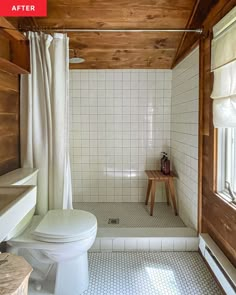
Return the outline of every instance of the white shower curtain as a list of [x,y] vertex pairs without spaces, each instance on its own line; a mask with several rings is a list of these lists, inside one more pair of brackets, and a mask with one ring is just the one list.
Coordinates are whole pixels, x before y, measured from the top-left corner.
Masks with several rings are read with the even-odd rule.
[[71,179],[69,155],[69,60],[68,51],[69,53],[68,39],[65,34],[54,34],[53,36],[41,33],[29,32],[28,37],[30,44],[31,74],[21,76],[21,116],[21,161],[22,167],[39,168],[38,183],[38,196],[36,212],[39,214],[44,214],[50,209],[63,209],[72,208],[72,198]]

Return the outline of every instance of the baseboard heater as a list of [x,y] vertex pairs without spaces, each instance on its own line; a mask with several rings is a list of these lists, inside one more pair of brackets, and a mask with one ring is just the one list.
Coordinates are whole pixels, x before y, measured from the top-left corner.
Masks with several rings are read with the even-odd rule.
[[200,242],[199,247],[201,252],[211,269],[221,285],[223,289],[227,295],[235,295],[236,293],[236,270],[235,268],[230,262],[224,254],[215,243],[208,234],[201,234],[200,237]]

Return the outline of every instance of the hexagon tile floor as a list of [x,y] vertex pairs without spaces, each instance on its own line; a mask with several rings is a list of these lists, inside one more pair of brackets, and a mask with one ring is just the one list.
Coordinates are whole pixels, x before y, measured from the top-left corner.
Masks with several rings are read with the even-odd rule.
[[196,252],[163,252],[159,253],[135,252],[127,253],[89,253],[90,277],[90,282],[89,289],[82,295],[172,295],[221,295],[223,294],[207,268],[200,255]]

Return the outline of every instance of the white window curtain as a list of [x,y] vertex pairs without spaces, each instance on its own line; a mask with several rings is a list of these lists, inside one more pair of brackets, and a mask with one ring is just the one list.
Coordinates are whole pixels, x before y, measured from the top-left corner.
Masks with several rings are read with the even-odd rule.
[[69,50],[68,39],[65,34],[54,34],[53,36],[42,33],[28,32],[28,37],[30,44],[31,74],[21,76],[21,159],[22,167],[39,168],[38,183],[38,191],[36,212],[39,214],[44,214],[50,209],[63,209],[72,208],[72,200],[71,177],[69,155],[69,70]]
[[213,29],[214,37],[212,41],[211,69],[214,73],[214,77],[213,90],[211,96],[213,100],[213,121],[215,128],[224,127],[222,128],[236,127],[236,6],[231,12],[224,17]]

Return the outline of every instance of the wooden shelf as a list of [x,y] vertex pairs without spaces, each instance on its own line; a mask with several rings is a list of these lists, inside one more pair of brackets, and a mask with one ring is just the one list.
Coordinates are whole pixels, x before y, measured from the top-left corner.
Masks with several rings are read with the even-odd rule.
[[2,71],[5,71],[9,73],[16,74],[28,74],[31,73],[27,70],[13,63],[6,59],[2,58],[0,58],[0,67]]
[[30,56],[29,41],[27,40],[10,40],[6,38],[1,36],[0,41],[1,46],[0,51],[0,70],[8,73],[17,75],[18,74],[26,74],[30,73]]

